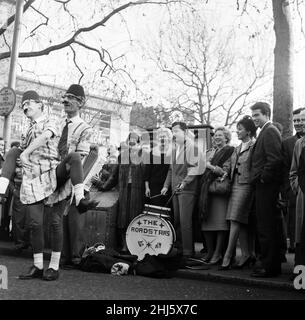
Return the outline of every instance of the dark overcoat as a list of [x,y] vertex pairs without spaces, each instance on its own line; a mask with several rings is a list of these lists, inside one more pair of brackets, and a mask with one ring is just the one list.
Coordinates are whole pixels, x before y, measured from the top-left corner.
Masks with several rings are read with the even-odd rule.
[[[112,174],[104,186],[104,190],[109,190],[118,184],[119,196],[119,207],[117,221],[117,227],[121,229],[126,229],[132,220],[132,219],[142,213],[144,205],[145,188],[144,187],[144,167],[142,162],[136,163],[122,164],[119,156],[119,163],[114,170]],[[129,170],[131,170],[131,176],[132,182],[130,185],[130,190],[128,193]]]

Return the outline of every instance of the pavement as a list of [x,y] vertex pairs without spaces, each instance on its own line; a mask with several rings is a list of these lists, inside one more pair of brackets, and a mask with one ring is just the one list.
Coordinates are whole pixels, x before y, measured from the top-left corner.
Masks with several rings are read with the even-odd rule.
[[[221,283],[229,283],[254,287],[264,287],[269,289],[294,290],[293,282],[290,278],[293,273],[294,263],[294,254],[286,254],[287,262],[282,264],[282,273],[280,276],[273,278],[254,278],[250,276],[251,272],[251,268],[237,269],[239,270],[234,269],[222,271],[218,270],[218,266],[207,266],[210,268],[206,270],[201,270],[179,269],[176,274],[176,277],[185,279],[189,279],[205,281],[213,281]],[[21,256],[25,258],[31,258],[32,256],[31,250],[28,249],[18,253],[14,248],[13,242],[0,241],[0,265],[3,255],[16,256]],[[195,251],[199,253],[203,244],[195,243]],[[51,251],[45,250],[45,258],[49,257]],[[240,255],[240,251],[237,247],[237,260]]]
[[[282,263],[282,273],[280,276],[272,278],[254,278],[250,276],[253,269],[249,267],[241,269],[219,270],[218,269],[219,266],[209,266],[209,270],[196,270],[182,269],[178,271],[177,276],[184,278],[200,280],[213,281],[238,284],[249,286],[261,287],[288,290],[296,290],[293,285],[293,281],[290,279],[293,273],[294,265],[294,254],[288,254],[287,252],[286,256],[287,262]],[[202,244],[196,243],[195,246],[195,251],[199,253],[202,246]],[[236,256],[237,260],[240,257],[241,253],[239,248],[237,248]]]

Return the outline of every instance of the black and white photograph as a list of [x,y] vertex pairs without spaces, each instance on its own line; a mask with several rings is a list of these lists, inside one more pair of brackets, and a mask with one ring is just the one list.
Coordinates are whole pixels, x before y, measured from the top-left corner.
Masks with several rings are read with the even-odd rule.
[[275,300],[288,301],[305,300],[305,0],[0,0],[0,301],[81,301],[100,301],[100,317],[111,318],[185,317],[198,320],[206,314],[205,304],[212,300]]

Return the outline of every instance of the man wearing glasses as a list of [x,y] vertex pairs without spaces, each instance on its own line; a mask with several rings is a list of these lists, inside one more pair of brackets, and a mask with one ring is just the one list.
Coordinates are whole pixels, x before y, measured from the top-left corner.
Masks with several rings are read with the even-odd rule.
[[[80,155],[82,159],[89,154],[90,148],[90,143],[89,139],[92,134],[92,128],[80,116],[80,111],[85,102],[85,96],[83,87],[77,84],[72,84],[62,98],[62,101],[67,118],[64,120],[62,133],[58,147],[60,155],[60,159],[63,160],[70,152],[76,152]],[[62,256],[62,265],[64,269],[72,269],[77,268],[81,260],[81,256],[85,246],[83,235],[84,222],[85,222],[84,216],[79,214],[79,210],[73,202],[70,206],[67,216],[66,213],[63,218],[63,234],[64,238]],[[60,188],[55,191],[49,198],[47,203],[56,203],[70,196],[72,190],[70,182],[67,182]]]
[[[34,256],[34,265],[30,268],[28,272],[19,276],[21,280],[36,278],[42,278],[45,280],[56,280],[59,275],[58,271],[63,239],[62,230],[63,203],[59,197],[58,201],[52,200],[56,204],[51,211],[52,241],[52,251],[50,264],[48,269],[43,273],[43,252],[44,246],[43,223],[43,214],[45,202],[52,203],[47,198],[51,196],[55,191],[58,192],[66,183],[70,178],[73,188],[76,206],[81,214],[97,204],[89,201],[85,198],[84,191],[83,178],[83,170],[81,158],[81,154],[77,152],[68,152],[64,144],[67,144],[67,136],[62,139],[59,134],[61,131],[57,121],[51,117],[44,114],[43,109],[44,105],[36,91],[28,91],[23,94],[22,101],[22,108],[26,116],[30,119],[31,123],[25,137],[24,145],[19,149],[14,148],[8,153],[2,169],[2,175],[0,179],[0,194],[5,194],[9,180],[11,180],[16,168],[16,160],[19,155],[23,170],[20,197],[21,202],[27,206],[28,213],[30,218],[31,238]],[[72,95],[79,92],[77,87],[71,86],[66,93]],[[81,100],[77,95],[74,101]]]

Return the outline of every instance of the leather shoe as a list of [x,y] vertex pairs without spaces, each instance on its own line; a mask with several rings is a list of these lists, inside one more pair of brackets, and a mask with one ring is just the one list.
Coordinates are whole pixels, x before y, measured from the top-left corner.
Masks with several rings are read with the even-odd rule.
[[43,279],[47,281],[51,281],[56,280],[59,278],[59,271],[57,270],[52,269],[54,268],[49,268],[44,272],[43,277]]
[[281,273],[279,272],[272,272],[268,271],[263,268],[262,269],[258,269],[254,270],[252,274],[251,273],[251,277],[262,278],[269,278],[278,276]]
[[19,274],[19,279],[23,280],[27,280],[37,278],[42,278],[43,276],[43,269],[39,269],[35,266],[32,266],[27,273],[20,275]]
[[89,210],[96,208],[99,202],[93,200],[89,200],[84,198],[82,199],[81,199],[77,207],[78,210],[80,214],[82,214]]

